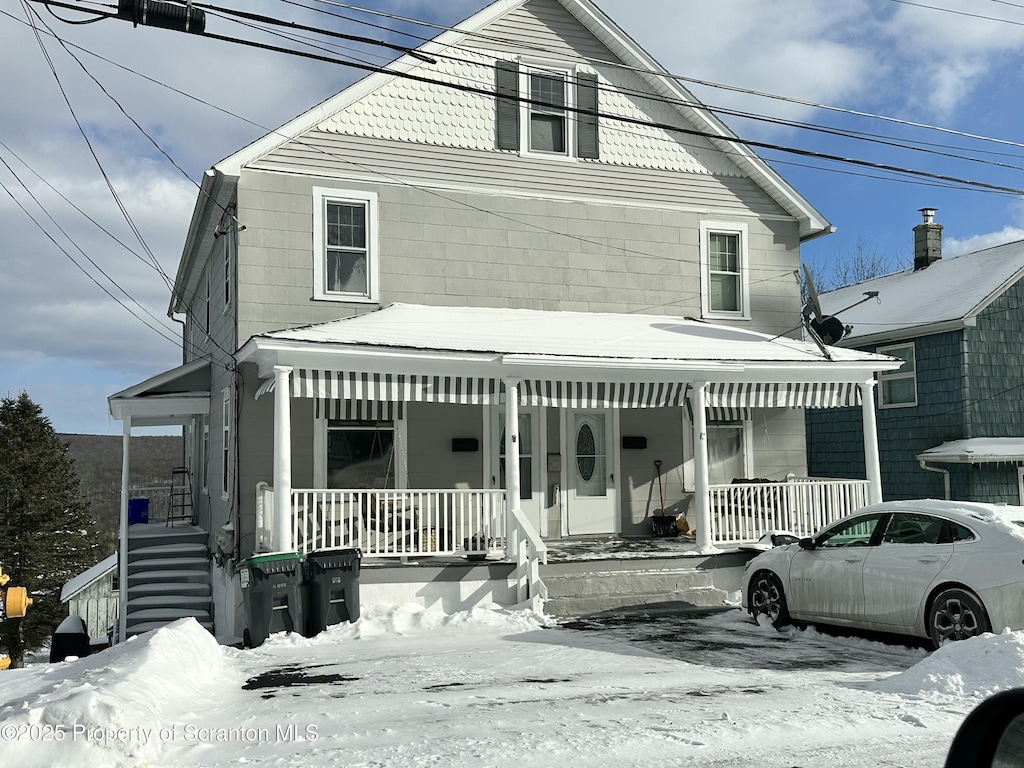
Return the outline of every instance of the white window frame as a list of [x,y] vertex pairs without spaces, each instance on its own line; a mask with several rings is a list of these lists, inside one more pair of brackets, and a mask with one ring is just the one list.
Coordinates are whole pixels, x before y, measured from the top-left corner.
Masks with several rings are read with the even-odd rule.
[[[577,66],[543,60],[520,59],[519,85],[520,101],[520,155],[576,162],[576,114],[571,110],[575,107]],[[551,152],[533,149],[530,142],[531,128],[531,113],[536,112],[543,114],[544,110],[531,103],[530,77],[534,74],[555,75],[562,76],[565,89],[565,108],[564,112],[565,128],[565,152]]]
[[[749,240],[747,223],[741,222],[700,221],[700,252],[702,316],[707,318],[726,319],[750,319],[750,309]],[[738,256],[739,278],[739,310],[735,311],[718,310],[711,307],[711,284],[710,239],[712,234],[736,235],[739,239]]]
[[[313,271],[314,275],[313,298],[317,300],[352,303],[379,303],[378,195],[374,192],[361,190],[313,187]],[[328,203],[363,204],[366,210],[366,229],[367,289],[364,293],[327,291],[326,210]]]
[[[313,480],[315,488],[327,488],[327,453],[329,420],[323,413],[314,416],[313,445]],[[407,413],[405,418],[396,418],[392,421],[394,433],[395,479],[395,490],[406,490],[408,486],[408,467],[405,458],[408,452]]]
[[[894,357],[893,351],[908,348],[913,349],[914,365],[913,371],[905,372],[901,368],[894,371],[884,371],[877,374],[878,405],[879,409],[916,407],[918,403],[917,392],[917,365],[916,344],[912,341],[876,348],[876,354],[887,354]],[[912,402],[902,402],[896,403],[886,402],[884,382],[895,379],[912,379],[914,384],[914,397]]]
[[231,388],[224,388],[222,392],[222,461],[221,465],[222,475],[221,499],[225,501],[229,501],[231,486],[230,482],[231,470],[230,456],[232,422],[231,405]]
[[[681,408],[682,442],[683,485],[684,490],[691,493],[695,491],[695,454],[693,427],[685,408]],[[746,477],[754,477],[754,461],[753,418],[745,417],[735,421],[714,421],[707,418],[706,425],[708,431],[715,429],[742,427],[742,439],[744,472]]]
[[222,233],[219,239],[222,243],[223,253],[223,299],[224,299],[222,311],[226,316],[231,308],[234,297],[232,287],[232,240],[234,236],[234,230],[232,226]]

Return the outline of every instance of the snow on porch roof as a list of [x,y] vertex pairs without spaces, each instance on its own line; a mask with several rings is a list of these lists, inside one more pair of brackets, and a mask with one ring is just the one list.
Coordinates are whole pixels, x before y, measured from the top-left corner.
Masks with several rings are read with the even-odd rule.
[[992,463],[1024,461],[1024,438],[1008,437],[1004,438],[976,438],[951,441],[929,449],[917,455],[919,460],[941,463]]
[[[457,353],[474,353],[561,360],[702,362],[717,363],[828,363],[816,345],[807,342],[672,316],[555,311],[501,308],[428,306],[395,303],[369,313],[333,321],[257,335],[246,346],[263,346],[259,340],[295,342],[312,346],[322,345],[366,346]],[[835,362],[861,364],[867,370],[889,368],[890,358],[849,349],[829,348]]]

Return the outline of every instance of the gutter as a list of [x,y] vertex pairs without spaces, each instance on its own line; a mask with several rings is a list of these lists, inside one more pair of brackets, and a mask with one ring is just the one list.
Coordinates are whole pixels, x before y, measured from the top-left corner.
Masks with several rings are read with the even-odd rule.
[[919,464],[922,469],[944,475],[944,500],[950,500],[951,496],[950,475],[949,470],[931,466],[928,465],[925,460],[919,458]]

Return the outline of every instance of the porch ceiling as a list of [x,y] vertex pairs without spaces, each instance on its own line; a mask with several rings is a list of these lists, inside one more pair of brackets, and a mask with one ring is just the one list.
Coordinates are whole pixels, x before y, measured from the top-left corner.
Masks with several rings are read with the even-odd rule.
[[210,362],[205,360],[197,360],[167,371],[108,397],[109,412],[113,418],[122,421],[129,417],[133,426],[161,426],[185,424],[194,416],[208,414],[210,397]]
[[392,304],[381,309],[346,319],[256,335],[240,349],[238,361],[258,363],[261,377],[269,376],[274,365],[340,370],[523,378],[530,379],[608,381],[768,381],[851,382],[869,380],[875,371],[897,368],[901,361],[855,350],[831,348],[831,361],[812,343],[683,318],[658,315],[568,312],[478,307],[450,307]]

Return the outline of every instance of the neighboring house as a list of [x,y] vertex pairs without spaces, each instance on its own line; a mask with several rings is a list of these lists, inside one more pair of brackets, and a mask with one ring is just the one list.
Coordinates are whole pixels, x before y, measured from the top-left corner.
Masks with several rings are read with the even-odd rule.
[[[823,314],[841,313],[837,316],[852,329],[838,345],[897,357],[905,361],[898,370],[878,374],[877,421],[883,492],[886,499],[937,498],[1018,504],[1024,501],[1024,240],[950,258],[941,258],[942,226],[933,221],[934,209],[922,209],[926,220],[914,228],[915,255],[913,268],[820,295]],[[863,455],[859,413],[836,411],[807,413],[808,461],[811,473],[842,477],[862,477]],[[879,297],[842,312],[868,292],[877,292]]]
[[[131,428],[154,423],[182,423],[195,492],[195,530],[215,557],[211,586],[189,572],[194,606],[211,593],[218,637],[239,637],[242,621],[234,563],[254,552],[357,545],[370,557],[503,555],[517,565],[512,596],[538,598],[536,567],[547,539],[585,534],[648,535],[657,510],[687,514],[702,550],[759,536],[766,526],[811,524],[755,514],[747,500],[759,496],[758,512],[838,515],[877,496],[877,459],[867,456],[866,480],[833,483],[832,503],[814,504],[828,484],[807,479],[802,408],[867,403],[865,429],[873,435],[873,374],[899,362],[860,352],[833,350],[830,358],[792,332],[802,309],[795,275],[802,242],[832,231],[826,220],[589,0],[500,0],[432,41],[215,165],[205,174],[177,274],[170,312],[185,316],[184,365],[109,398],[112,415]],[[132,595],[121,617],[129,634],[175,614],[172,603],[156,607],[156,583],[147,586],[147,623],[131,619]],[[122,569],[128,573],[133,533],[125,528]],[[157,578],[139,564],[132,577],[140,586]],[[775,488],[731,483],[746,478],[773,479]],[[467,587],[465,593],[484,600],[495,593]]]
[[78,615],[85,621],[90,637],[105,638],[109,630],[117,620],[119,595],[118,586],[117,554],[113,554],[106,558],[69,581],[63,586],[60,599],[62,604],[68,604],[69,615]]

